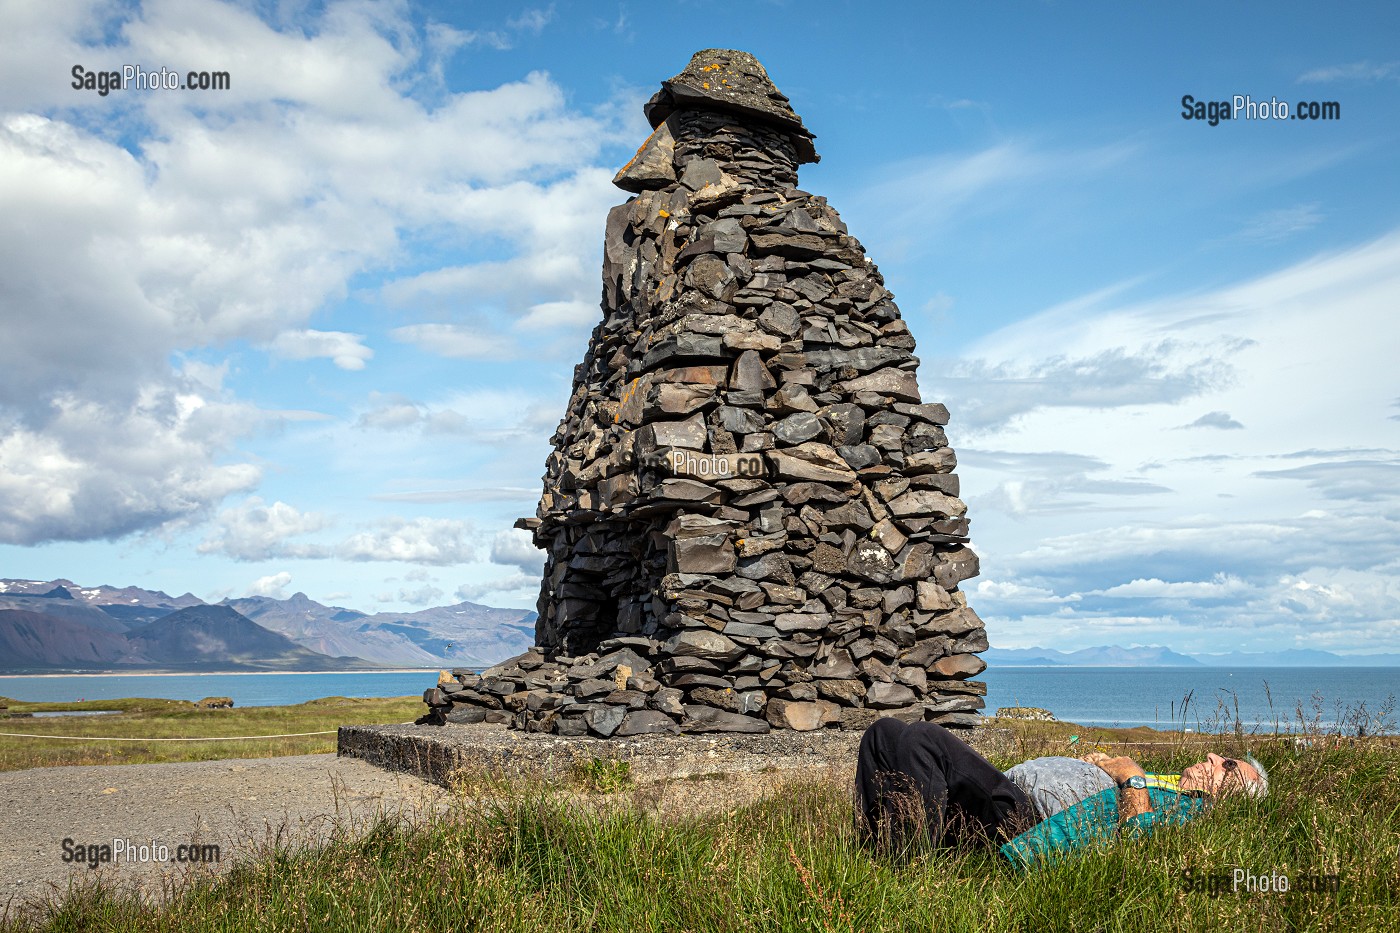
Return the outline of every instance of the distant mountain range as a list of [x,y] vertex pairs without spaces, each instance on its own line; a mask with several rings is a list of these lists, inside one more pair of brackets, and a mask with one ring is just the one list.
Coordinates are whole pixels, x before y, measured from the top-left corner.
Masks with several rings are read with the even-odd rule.
[[[368,613],[318,603],[300,592],[285,600],[251,596],[210,605],[188,593],[178,597],[135,587],[81,587],[68,580],[36,581],[0,579],[0,672],[149,671],[361,670],[388,667],[485,667],[526,650],[534,641],[535,612],[489,607],[467,602],[408,613]],[[1342,655],[1311,649],[1190,655],[1162,647],[1099,646],[1067,652],[1049,648],[988,649],[981,654],[990,666],[1196,667],[1292,667],[1400,666],[1400,654]]]
[[500,609],[467,602],[408,613],[379,613],[371,615],[351,609],[323,606],[300,592],[285,600],[257,596],[223,602],[267,629],[279,632],[307,648],[329,654],[346,654],[390,666],[419,667],[444,666],[484,667],[520,653],[534,643],[535,612],[516,609]]
[[68,580],[36,581],[0,579],[0,672],[110,671],[346,670],[391,667],[483,667],[524,651],[534,640],[534,612],[500,609],[465,602],[411,613],[367,613],[319,604],[300,593],[283,600],[255,597],[209,605],[188,593],[179,597],[135,587],[81,587]]
[[1159,646],[1125,648],[1117,646],[1098,646],[1067,652],[1047,648],[1001,649],[993,647],[980,654],[989,666],[1173,667],[1373,667],[1400,666],[1400,654],[1342,655],[1316,649],[1294,649],[1272,652],[1233,652],[1222,654],[1187,655]]

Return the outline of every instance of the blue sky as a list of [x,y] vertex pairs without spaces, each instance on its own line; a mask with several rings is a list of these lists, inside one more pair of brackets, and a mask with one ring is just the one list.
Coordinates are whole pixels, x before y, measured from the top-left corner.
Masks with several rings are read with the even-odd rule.
[[[755,53],[816,135],[821,164],[803,167],[802,187],[828,197],[880,267],[918,341],[924,397],[947,402],[983,575],[966,586],[998,647],[1166,644],[1187,652],[1314,647],[1346,652],[1400,650],[1400,332],[1399,11],[1391,4],[1057,4],[554,4],[194,3],[0,3],[0,297],[0,576],[135,585],[206,597],[293,593],[371,611],[471,601],[532,608],[541,559],[511,522],[533,512],[547,449],[598,310],[603,216],[626,196],[609,179],[648,133],[640,105],[700,47],[738,47]],[[71,68],[229,71],[227,92],[73,90]],[[1338,101],[1341,120],[1203,122],[1181,118],[1185,94],[1204,100]]]

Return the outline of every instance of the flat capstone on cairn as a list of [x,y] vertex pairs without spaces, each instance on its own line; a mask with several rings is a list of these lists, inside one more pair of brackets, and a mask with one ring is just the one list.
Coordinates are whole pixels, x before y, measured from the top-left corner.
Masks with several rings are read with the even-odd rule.
[[827,201],[796,188],[798,165],[818,160],[809,131],[751,54],[713,48],[701,52],[644,107],[654,132],[613,181],[634,196],[610,211],[605,229],[602,310],[549,455],[537,517],[520,521],[547,554],[533,649],[484,672],[451,671],[426,693],[426,723],[498,722],[529,731],[605,738],[669,732],[765,732],[771,729],[863,728],[881,714],[958,726],[978,725],[986,685],[969,679],[985,669],[986,631],[958,586],[977,572],[942,404],[921,402],[914,342],[879,272]]

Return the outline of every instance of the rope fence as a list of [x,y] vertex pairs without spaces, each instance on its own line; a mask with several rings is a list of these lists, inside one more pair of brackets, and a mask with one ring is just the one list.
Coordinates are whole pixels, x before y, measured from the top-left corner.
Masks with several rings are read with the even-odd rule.
[[[1194,739],[1170,742],[1153,741],[1113,740],[1097,740],[1080,743],[1071,743],[1075,748],[1080,744],[1087,746],[1107,745],[1118,746],[1151,746],[1178,747],[1188,744],[1220,744],[1224,741],[1237,738],[1232,733],[1216,735],[1201,735]],[[1247,739],[1319,739],[1327,736],[1297,736],[1284,733],[1256,733],[1243,736]]]
[[166,742],[216,741],[271,739],[336,734],[339,730],[288,734],[245,736],[189,737],[152,737],[148,738],[130,737],[80,736],[49,735],[26,733],[18,733],[0,732],[0,736],[9,737],[22,737],[67,740],[92,741]]

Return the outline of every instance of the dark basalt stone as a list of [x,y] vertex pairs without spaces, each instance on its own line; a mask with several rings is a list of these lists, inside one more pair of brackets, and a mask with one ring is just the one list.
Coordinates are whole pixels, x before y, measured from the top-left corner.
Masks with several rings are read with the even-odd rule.
[[697,704],[684,705],[685,717],[681,725],[682,730],[686,732],[701,732],[764,733],[770,732],[770,723],[757,717]]
[[678,110],[720,111],[774,126],[788,134],[802,163],[820,161],[811,142],[813,138],[787,100],[772,83],[762,65],[751,54],[737,50],[707,49],[696,53],[683,71],[671,79],[662,82],[662,87],[645,106],[644,111],[654,129]]
[[974,721],[986,686],[969,678],[981,671],[986,630],[959,587],[978,572],[946,426],[948,411],[920,397],[914,341],[876,267],[827,200],[797,188],[797,166],[816,159],[811,133],[748,52],[703,50],[646,105],[654,132],[614,180],[633,196],[609,212],[604,233],[602,314],[574,376],[568,405],[552,439],[537,514],[518,522],[546,554],[533,650],[481,673],[453,670],[425,694],[429,722],[496,722],[531,731],[613,738],[662,732],[761,732],[770,729],[864,728],[877,714],[963,725]]

